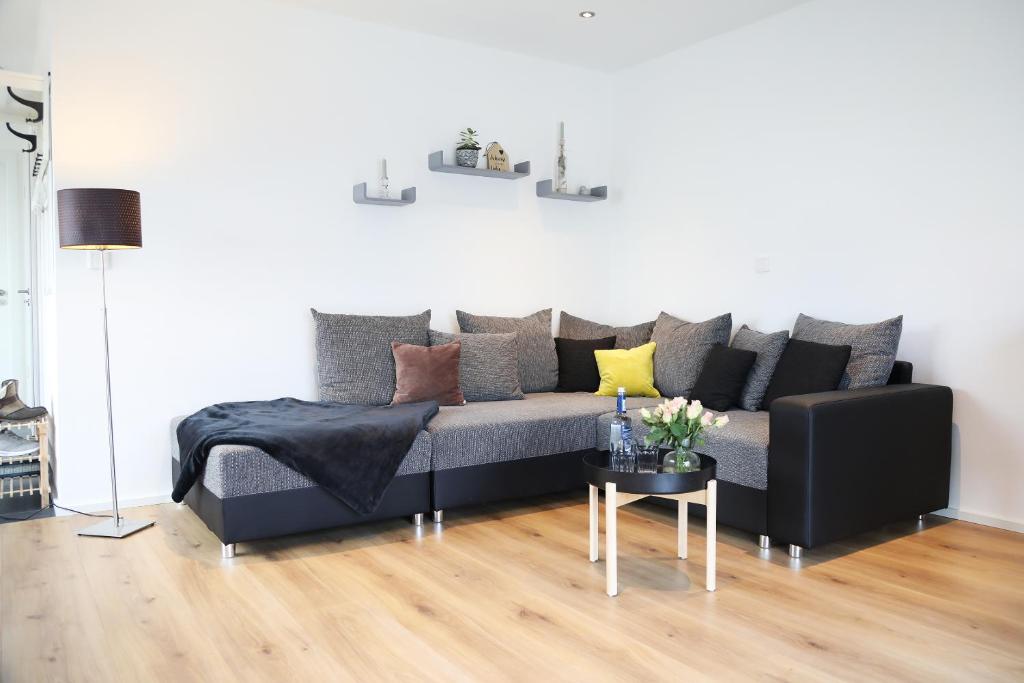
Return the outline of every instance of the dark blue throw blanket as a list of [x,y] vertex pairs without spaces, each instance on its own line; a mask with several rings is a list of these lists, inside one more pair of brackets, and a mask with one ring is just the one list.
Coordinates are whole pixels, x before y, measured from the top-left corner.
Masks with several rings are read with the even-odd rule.
[[432,401],[381,407],[302,401],[291,397],[268,401],[221,403],[203,409],[185,419],[177,428],[181,471],[172,493],[174,502],[181,502],[203,470],[211,449],[218,445],[232,444],[256,447],[312,480],[359,513],[366,514],[375,510],[418,434],[438,411],[438,404]]

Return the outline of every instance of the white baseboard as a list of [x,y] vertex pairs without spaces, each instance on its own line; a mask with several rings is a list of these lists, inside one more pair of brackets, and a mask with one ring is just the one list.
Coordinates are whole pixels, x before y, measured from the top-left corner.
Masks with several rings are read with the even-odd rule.
[[1020,533],[1024,533],[1024,522],[994,517],[960,509],[951,508],[947,508],[933,513],[940,516],[1002,529]]
[[[100,512],[111,512],[111,500],[76,503],[72,501],[65,501],[61,499],[55,499],[55,504],[83,512],[91,513]],[[172,502],[169,493],[145,497],[119,500],[119,509],[124,509]],[[55,516],[71,515],[75,513],[56,508]]]

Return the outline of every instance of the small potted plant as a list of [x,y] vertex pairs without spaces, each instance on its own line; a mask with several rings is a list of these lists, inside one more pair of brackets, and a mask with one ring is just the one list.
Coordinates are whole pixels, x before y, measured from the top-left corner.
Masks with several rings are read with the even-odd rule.
[[673,450],[666,454],[662,464],[663,470],[683,472],[700,470],[700,460],[693,447],[704,444],[704,432],[712,427],[721,428],[728,424],[729,418],[725,415],[716,416],[709,411],[705,411],[699,400],[695,400],[689,403],[681,396],[667,401],[650,410],[643,408],[640,412],[642,420],[650,429],[650,433],[644,438],[647,444],[658,444]]
[[457,165],[465,167],[475,168],[478,162],[479,154],[481,148],[476,137],[478,132],[471,128],[467,128],[460,132],[460,140],[456,150],[456,161]]

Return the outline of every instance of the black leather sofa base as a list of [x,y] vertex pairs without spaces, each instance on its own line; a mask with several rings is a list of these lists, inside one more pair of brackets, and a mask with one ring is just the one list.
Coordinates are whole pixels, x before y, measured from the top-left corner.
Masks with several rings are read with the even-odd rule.
[[[434,471],[434,509],[447,509],[574,490],[585,491],[587,485],[583,474],[582,457],[594,450],[585,450],[568,453],[545,456],[438,471]],[[767,495],[765,491],[719,480],[718,487],[718,519],[719,523],[757,534],[767,534]],[[705,507],[691,503],[690,512],[699,517],[705,517]],[[651,503],[675,508],[676,502],[651,497]]]
[[773,540],[809,548],[947,507],[950,479],[953,395],[949,387],[918,384],[894,384],[878,387],[779,398],[771,405],[768,480],[769,534]]
[[[257,494],[221,499],[201,485],[194,485],[184,500],[223,543],[227,544],[395,518],[430,512],[430,473],[419,473],[397,477],[393,480],[379,506],[372,514],[364,515],[357,513],[332,495],[318,487]],[[172,459],[173,477],[177,479],[179,466],[177,460]]]
[[439,510],[519,498],[524,498],[578,489],[583,490],[586,484],[584,477],[582,460],[585,454],[596,451],[589,449],[567,453],[534,457],[517,460],[442,470],[433,472],[433,509]]

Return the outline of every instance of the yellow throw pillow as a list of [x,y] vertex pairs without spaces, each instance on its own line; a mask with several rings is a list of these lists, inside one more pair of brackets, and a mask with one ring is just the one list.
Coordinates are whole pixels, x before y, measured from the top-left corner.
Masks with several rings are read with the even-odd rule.
[[661,397],[653,383],[653,357],[656,346],[654,341],[632,349],[598,350],[594,351],[601,381],[597,396],[616,396],[619,387],[624,387],[628,396]]

